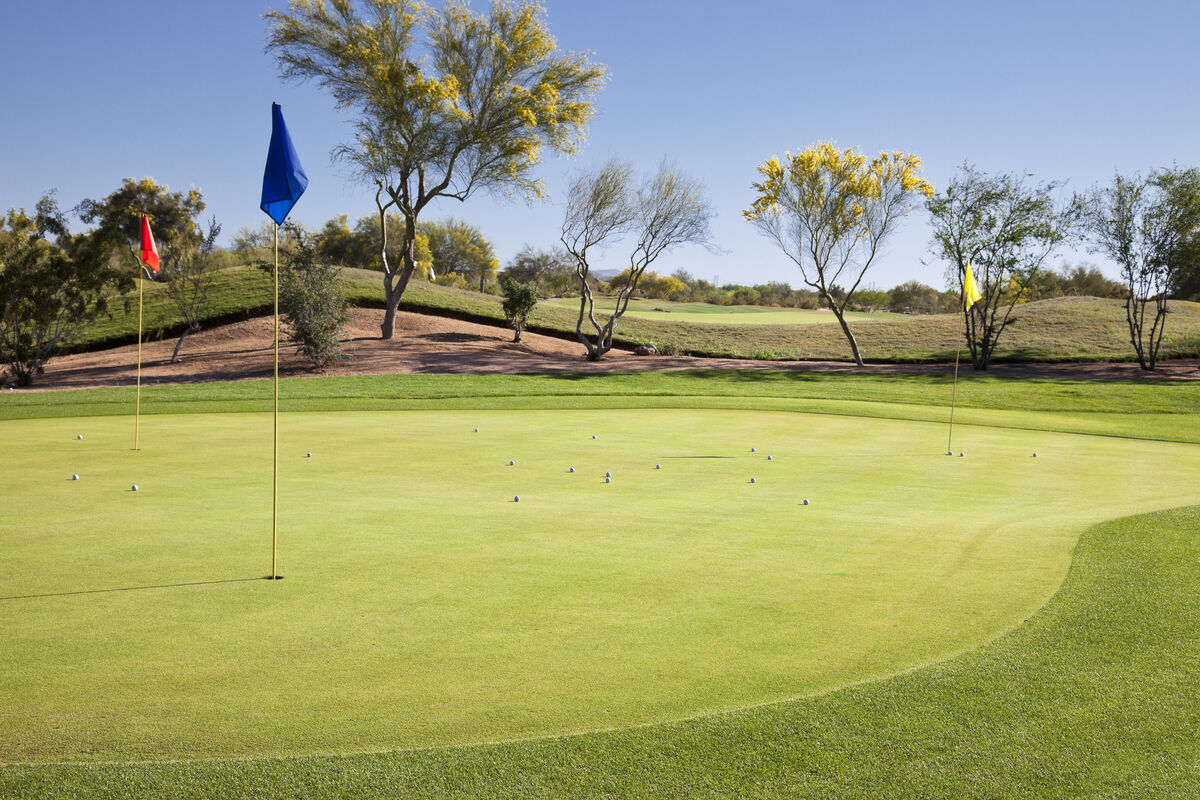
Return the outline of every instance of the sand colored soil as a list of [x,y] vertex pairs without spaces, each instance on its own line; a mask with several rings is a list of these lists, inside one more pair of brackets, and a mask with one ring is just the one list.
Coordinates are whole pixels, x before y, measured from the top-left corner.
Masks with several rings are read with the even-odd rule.
[[[843,362],[781,362],[717,358],[638,356],[616,349],[599,362],[586,362],[581,343],[528,333],[513,344],[511,330],[434,316],[399,313],[395,336],[386,342],[378,337],[383,311],[357,308],[345,332],[343,361],[317,373],[292,345],[280,347],[281,374],[290,376],[318,374],[339,375],[443,373],[543,373],[566,372],[597,373],[641,370],[731,368],[738,369],[784,369],[830,372],[915,373],[949,373],[954,367],[948,364],[903,365],[881,364],[859,368]],[[272,321],[268,316],[194,333],[184,343],[178,363],[170,363],[174,339],[143,343],[142,382],[148,385],[269,377],[272,372]],[[136,379],[136,345],[53,358],[33,389],[60,389],[131,385]],[[1145,373],[1134,363],[1064,364],[995,364],[987,371],[994,376],[1096,379],[1200,380],[1200,361],[1182,360],[1162,363],[1154,373]]]

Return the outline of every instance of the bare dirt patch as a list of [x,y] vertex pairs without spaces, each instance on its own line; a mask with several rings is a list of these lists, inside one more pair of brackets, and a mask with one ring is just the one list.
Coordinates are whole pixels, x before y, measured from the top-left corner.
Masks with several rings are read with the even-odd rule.
[[[585,361],[580,343],[526,332],[516,344],[509,329],[414,313],[399,313],[394,339],[378,339],[382,310],[355,309],[343,343],[346,360],[323,371],[313,371],[293,346],[280,345],[280,375],[324,375],[498,373],[600,373],[646,370],[715,369],[784,369],[802,371],[910,374],[949,374],[953,364],[870,364],[862,369],[845,362],[771,361],[664,356],[635,356],[630,351],[614,350],[598,363]],[[273,369],[272,318],[264,317],[199,332],[186,339],[179,363],[170,363],[174,339],[143,343],[142,380],[145,385],[183,383],[269,377]],[[65,389],[131,385],[136,381],[136,345],[55,358],[35,383],[35,389]],[[1134,363],[1050,364],[995,364],[987,373],[1000,377],[1029,377],[1077,379],[1200,380],[1200,360],[1165,361],[1154,373],[1145,373]],[[964,364],[962,374],[971,374],[970,364]]]

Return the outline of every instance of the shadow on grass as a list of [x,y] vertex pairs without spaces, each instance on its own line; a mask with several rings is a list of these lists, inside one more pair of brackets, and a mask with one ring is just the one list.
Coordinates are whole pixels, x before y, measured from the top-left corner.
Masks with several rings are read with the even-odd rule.
[[86,590],[69,591],[9,596],[0,597],[0,601],[4,601],[58,597],[93,594],[122,592],[152,589],[162,589],[223,584],[264,580],[270,578],[257,577],[255,578],[244,578],[186,582],[170,584],[161,584]]

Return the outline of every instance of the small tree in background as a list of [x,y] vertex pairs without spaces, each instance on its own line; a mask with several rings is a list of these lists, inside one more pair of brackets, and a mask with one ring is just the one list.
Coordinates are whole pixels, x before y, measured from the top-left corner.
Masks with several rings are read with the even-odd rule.
[[[581,294],[576,334],[586,348],[588,361],[597,361],[612,348],[615,323],[624,314],[641,278],[651,264],[665,252],[683,244],[708,244],[713,209],[702,184],[665,161],[661,162],[657,172],[635,190],[632,185],[633,174],[630,166],[613,158],[599,169],[578,175],[569,185],[567,205],[561,231],[561,241],[576,264],[576,274]],[[596,319],[590,271],[592,251],[632,233],[635,244],[629,256],[628,279],[617,287],[614,312],[602,323]],[[584,332],[585,320],[589,326],[589,334]]]
[[[140,257],[141,216],[144,212],[149,217],[156,243],[160,249],[173,249],[181,251],[201,245],[203,237],[195,219],[206,207],[199,189],[192,188],[185,192],[170,192],[168,186],[157,184],[152,178],[146,177],[139,181],[125,177],[120,188],[101,200],[83,200],[74,210],[85,223],[97,225],[99,234],[109,240],[124,243],[135,272],[142,272]],[[153,280],[155,276],[145,269],[146,276]]]
[[288,341],[296,345],[317,370],[340,359],[342,355],[340,340],[341,328],[349,322],[350,316],[342,285],[338,277],[341,268],[334,265],[317,262],[315,246],[302,231],[294,227],[290,232],[295,238],[295,246],[290,250],[286,263],[280,270],[280,312],[287,326]]
[[857,365],[863,366],[861,352],[844,316],[848,305],[885,241],[913,209],[918,195],[932,196],[933,186],[918,175],[920,161],[915,155],[887,151],[868,162],[865,156],[852,148],[840,152],[833,143],[823,141],[796,154],[786,153],[783,161],[773,157],[757,168],[762,180],[752,185],[758,195],[743,216],[775,243],[800,269],[803,281],[818,292],[820,301],[832,310],[843,331]]
[[177,362],[180,349],[187,335],[202,330],[201,320],[207,310],[210,290],[213,282],[216,263],[214,256],[217,251],[216,241],[222,229],[213,216],[210,220],[208,231],[199,242],[176,243],[162,248],[162,277],[165,281],[167,294],[175,303],[184,319],[186,325],[176,344],[171,357],[171,363]]
[[1014,321],[1013,308],[1026,299],[1055,250],[1076,232],[1083,215],[1083,204],[1077,200],[1060,203],[1055,198],[1063,183],[1055,181],[1031,185],[1026,176],[1009,173],[992,176],[978,171],[967,163],[943,191],[927,201],[933,232],[932,252],[948,264],[947,283],[962,295],[966,267],[970,263],[982,298],[969,308],[959,305],[966,322],[966,337],[974,369],[986,371],[1003,330]]
[[453,272],[465,276],[478,276],[479,292],[484,292],[486,280],[495,275],[498,265],[492,244],[480,229],[466,222],[451,217],[443,221],[420,222],[416,234],[426,236],[435,271],[443,275]]
[[[1089,226],[1096,250],[1117,262],[1128,291],[1125,303],[1130,339],[1141,369],[1154,370],[1168,315],[1167,301],[1170,288],[1177,283],[1181,269],[1191,258],[1200,226],[1200,169],[1176,169],[1157,171],[1146,179],[1116,175],[1111,186],[1092,192]],[[1149,319],[1148,308],[1153,308],[1153,320]]]
[[132,270],[111,267],[112,234],[110,230],[72,236],[67,230],[65,218],[51,193],[39,199],[34,216],[28,216],[24,210],[10,210],[0,221],[0,356],[20,386],[30,385],[47,363],[105,309],[110,293],[129,291],[134,284]]
[[561,248],[550,250],[538,249],[526,244],[513,258],[505,268],[503,274],[519,281],[535,285],[544,295],[555,296],[569,292],[574,285],[575,271],[569,255]]
[[503,311],[506,319],[515,332],[513,342],[519,342],[529,313],[533,310],[537,302],[537,295],[533,286],[516,280],[510,277],[502,277],[501,286],[504,294]]

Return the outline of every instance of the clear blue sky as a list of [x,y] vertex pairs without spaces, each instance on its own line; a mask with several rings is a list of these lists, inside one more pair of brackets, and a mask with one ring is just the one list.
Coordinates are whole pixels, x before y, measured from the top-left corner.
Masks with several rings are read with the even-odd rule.
[[[1040,178],[1064,178],[1080,190],[1120,172],[1145,171],[1168,164],[1200,165],[1200,95],[1195,38],[1200,28],[1200,4],[1194,0],[991,2],[888,2],[545,0],[550,28],[563,49],[588,51],[612,70],[585,151],[573,161],[547,160],[542,171],[554,201],[529,207],[479,195],[462,204],[451,200],[430,209],[433,217],[456,215],[481,227],[506,261],[525,243],[548,247],[556,243],[564,176],[616,154],[649,171],[664,154],[706,182],[715,200],[717,255],[692,247],[667,255],[656,267],[663,274],[681,268],[720,282],[800,281],[796,269],[741,219],[758,162],[824,139],[866,150],[899,149],[918,153],[934,186],[941,187],[965,158],[987,171],[1024,170]],[[330,150],[350,134],[328,97],[313,86],[282,84],[273,61],[264,54],[264,12],[284,1],[212,0],[205,2],[45,0],[39,3],[6,3],[0,20],[0,208],[32,206],[43,191],[55,187],[64,206],[111,193],[124,177],[150,176],[176,189],[197,186],[229,235],[267,219],[257,208],[273,100],[280,102],[312,183],[292,216],[314,227],[338,212],[358,217],[374,210],[370,192],[329,159]],[[942,267],[929,262],[927,220],[914,214],[867,279],[882,289],[911,278],[942,287]]]

